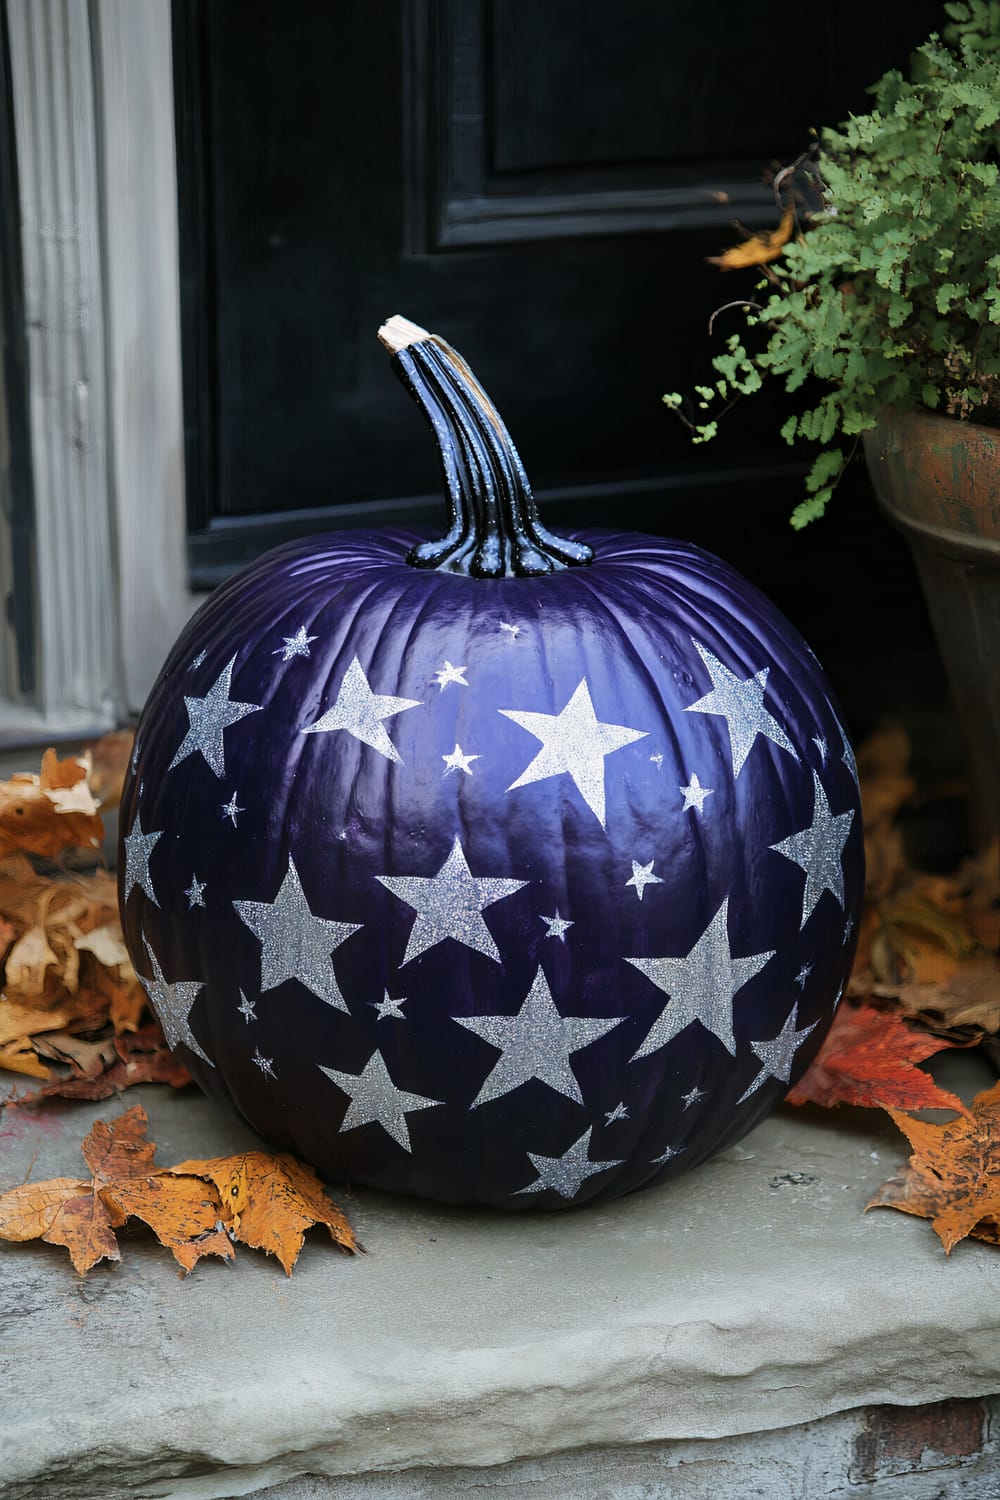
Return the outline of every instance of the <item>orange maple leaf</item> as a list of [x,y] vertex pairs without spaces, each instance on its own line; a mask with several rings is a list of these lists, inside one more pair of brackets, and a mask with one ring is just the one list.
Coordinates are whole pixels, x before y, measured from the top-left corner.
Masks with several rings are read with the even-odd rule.
[[824,1044],[806,1072],[784,1098],[791,1104],[813,1103],[828,1107],[843,1104],[896,1110],[942,1108],[966,1114],[966,1107],[956,1095],[940,1088],[916,1065],[942,1049],[963,1044],[916,1030],[898,1017],[866,1005],[850,1006],[844,1003],[838,1011]]
[[931,1124],[895,1110],[888,1111],[915,1150],[902,1174],[883,1184],[866,1208],[887,1207],[930,1219],[947,1253],[967,1235],[993,1243],[1000,1243],[1000,1082],[975,1097],[970,1112],[945,1124]]
[[794,209],[790,207],[785,210],[778,226],[768,234],[752,234],[741,244],[731,247],[715,257],[706,257],[707,262],[725,271],[766,264],[780,257],[793,232],[795,217]]
[[158,1169],[154,1164],[155,1145],[146,1139],[148,1120],[142,1106],[134,1106],[113,1122],[96,1121],[81,1148],[91,1175],[90,1181],[68,1178],[24,1184],[0,1195],[0,1238],[18,1242],[38,1238],[68,1249],[75,1269],[83,1275],[101,1260],[121,1260],[115,1232],[132,1216],[147,1224],[187,1274],[202,1256],[213,1254],[232,1260],[234,1238],[276,1254],[290,1275],[308,1226],[324,1223],[335,1243],[348,1253],[362,1249],[344,1215],[327,1197],[314,1171],[290,1156],[253,1152],[205,1161],[189,1161],[171,1169]]

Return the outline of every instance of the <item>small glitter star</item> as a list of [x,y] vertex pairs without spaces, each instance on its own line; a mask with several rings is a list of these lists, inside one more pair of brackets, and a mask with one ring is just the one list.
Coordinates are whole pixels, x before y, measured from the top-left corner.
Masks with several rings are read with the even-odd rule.
[[378,1011],[377,1021],[388,1018],[406,1019],[401,1008],[406,1002],[406,996],[395,999],[390,998],[387,988],[384,992],[384,999],[380,1001],[370,1002]]
[[751,1048],[763,1065],[760,1071],[736,1103],[741,1103],[754,1092],[767,1079],[773,1077],[788,1085],[791,1070],[797,1049],[816,1026],[816,1022],[801,1030],[796,1030],[797,1008],[796,1003],[777,1037],[769,1040],[754,1040],[750,1042]]
[[237,659],[234,655],[204,697],[185,696],[184,701],[189,721],[189,727],[168,768],[172,769],[192,754],[200,753],[213,773],[220,778],[225,775],[224,732],[249,714],[259,711],[263,705],[231,700],[229,695],[233,670]]
[[283,661],[287,662],[294,657],[310,657],[309,644],[318,638],[313,635],[308,635],[305,626],[300,626],[295,635],[283,638],[283,645],[275,650],[270,654],[281,654]]
[[588,1127],[584,1134],[560,1157],[550,1157],[528,1152],[529,1159],[538,1175],[537,1180],[517,1192],[529,1193],[553,1189],[566,1198],[574,1197],[587,1177],[621,1163],[617,1161],[592,1162],[589,1157],[589,1147],[592,1127]]
[[617,1121],[629,1118],[629,1113],[623,1102],[619,1102],[612,1111],[606,1113],[606,1124],[609,1125]]
[[850,833],[854,816],[853,808],[839,814],[832,814],[826,794],[818,776],[814,770],[814,809],[810,825],[770,847],[801,868],[805,874],[801,923],[803,928],[825,892],[829,892],[843,909],[845,904],[843,852]]
[[229,803],[219,804],[222,819],[230,818],[235,828],[237,825],[237,815],[246,809],[237,805],[237,794],[234,790]]
[[198,880],[197,876],[193,873],[191,885],[184,892],[188,899],[188,911],[197,906],[205,908],[203,893],[205,889],[205,883]]
[[828,745],[825,737],[818,735],[812,738],[812,742],[816,747],[821,759],[821,763],[825,766],[828,752]]
[[137,812],[131,831],[124,839],[126,859],[125,875],[122,900],[126,902],[133,887],[138,884],[155,906],[159,904],[154,891],[149,870],[149,859],[155,845],[162,835],[162,831],[144,833],[141,824],[141,815]]
[[664,756],[662,752],[655,752],[649,756],[650,762],[655,764],[658,771],[662,769],[662,765],[664,760]]
[[338,1133],[376,1123],[406,1151],[413,1153],[406,1117],[408,1113],[436,1106],[441,1102],[403,1090],[394,1084],[383,1059],[377,1047],[360,1073],[356,1075],[319,1065],[320,1069],[348,1099],[349,1103],[338,1129]]
[[575,923],[570,920],[561,918],[557,908],[553,916],[542,915],[539,919],[548,924],[548,928],[544,936],[558,938],[565,943],[565,933]]
[[446,659],[443,665],[433,677],[441,690],[451,683],[468,687],[469,685],[464,676],[466,666],[455,666]]
[[847,944],[850,940],[853,933],[854,923],[853,917],[848,916],[844,925],[844,929],[843,944]]
[[259,1068],[263,1075],[267,1076],[273,1079],[277,1077],[273,1067],[273,1059],[263,1057],[259,1050],[255,1049],[251,1061]]
[[655,860],[651,860],[647,865],[640,865],[638,861],[632,859],[632,877],[625,883],[626,887],[635,887],[638,899],[642,901],[646,885],[653,883],[663,883],[661,878],[651,873]]
[[798,973],[795,977],[795,981],[801,989],[804,989],[806,982],[814,967],[812,964],[804,964]]
[[512,640],[516,639],[521,630],[520,626],[503,621],[498,624],[501,631],[507,632]]
[[702,787],[698,777],[696,773],[691,773],[689,784],[678,788],[684,797],[682,812],[694,808],[699,814],[703,814],[704,804],[707,797],[714,794],[714,789]]
[[242,990],[240,990],[240,1004],[237,1009],[248,1025],[251,1020],[257,1020],[254,1004],[248,999]]
[[482,757],[478,754],[466,754],[462,752],[460,745],[456,743],[454,751],[441,757],[446,766],[445,776],[458,769],[468,775],[472,776],[471,762]]
[[686,1148],[678,1148],[669,1145],[659,1157],[653,1159],[652,1164],[658,1165],[663,1164],[673,1159]]
[[191,661],[189,670],[197,669],[204,661],[207,655],[207,651],[203,649]]
[[694,1104],[701,1100],[707,1092],[695,1086],[686,1094],[681,1096],[683,1101],[684,1109],[686,1111]]

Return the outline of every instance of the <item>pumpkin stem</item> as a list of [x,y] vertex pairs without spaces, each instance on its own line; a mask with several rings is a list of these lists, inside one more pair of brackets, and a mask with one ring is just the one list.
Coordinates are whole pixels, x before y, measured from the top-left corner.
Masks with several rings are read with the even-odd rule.
[[406,557],[411,566],[461,573],[476,578],[535,576],[592,561],[593,553],[588,545],[555,536],[542,525],[525,469],[498,411],[462,357],[443,340],[404,318],[395,315],[379,331],[379,340],[392,352],[395,371],[431,425],[438,444],[448,507],[448,530],[442,538],[416,545]]

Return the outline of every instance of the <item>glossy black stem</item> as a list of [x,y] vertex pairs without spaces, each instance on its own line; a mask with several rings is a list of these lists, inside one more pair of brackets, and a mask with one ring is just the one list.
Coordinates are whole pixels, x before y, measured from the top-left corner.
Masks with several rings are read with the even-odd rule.
[[445,342],[432,334],[399,350],[393,357],[395,371],[428,420],[438,444],[448,507],[448,530],[442,538],[416,545],[406,559],[412,566],[460,573],[474,578],[531,577],[591,562],[594,554],[588,545],[557,537],[542,525],[524,467],[501,417],[463,359]]

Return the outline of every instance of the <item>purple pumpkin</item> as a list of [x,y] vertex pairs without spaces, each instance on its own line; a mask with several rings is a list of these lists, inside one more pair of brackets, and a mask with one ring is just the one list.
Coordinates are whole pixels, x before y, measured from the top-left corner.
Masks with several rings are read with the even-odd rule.
[[847,979],[864,876],[856,765],[821,670],[801,638],[761,594],[719,559],[683,543],[607,530],[560,540],[540,526],[524,471],[502,422],[464,362],[442,341],[396,318],[382,332],[398,372],[432,424],[441,452],[451,520],[447,537],[431,544],[401,530],[350,531],[287,544],[261,558],[210,596],[175,645],[143,711],[121,813],[120,895],[128,949],[168,1037],[205,1091],[232,1104],[265,1139],[312,1162],[324,1175],[451,1202],[548,1209],[613,1197],[691,1167],[746,1133],[785,1094],[819,1048]]

